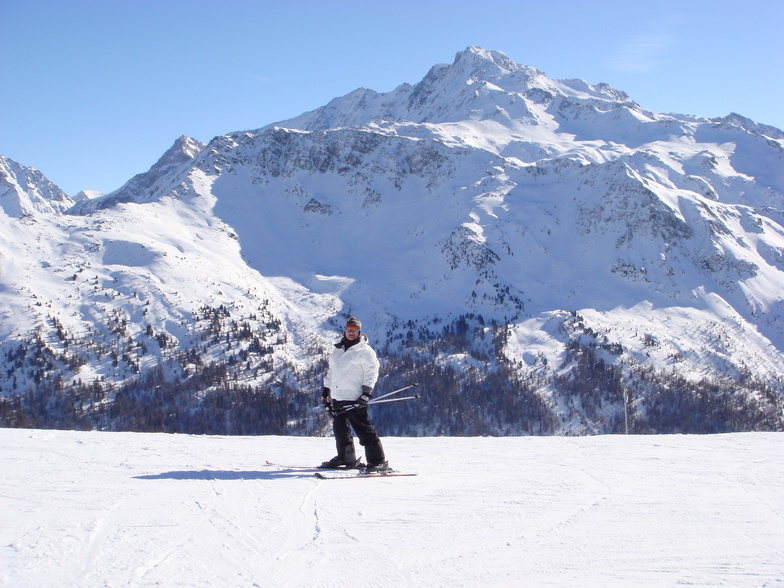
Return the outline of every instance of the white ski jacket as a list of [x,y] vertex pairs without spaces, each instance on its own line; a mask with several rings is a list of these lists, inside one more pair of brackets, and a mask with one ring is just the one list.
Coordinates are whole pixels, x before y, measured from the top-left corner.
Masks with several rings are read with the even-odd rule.
[[351,401],[356,400],[362,395],[362,386],[373,387],[377,381],[379,369],[379,363],[375,351],[370,347],[366,334],[361,334],[360,341],[347,349],[341,346],[335,348],[330,357],[328,370],[322,385],[330,389],[331,398],[340,401]]

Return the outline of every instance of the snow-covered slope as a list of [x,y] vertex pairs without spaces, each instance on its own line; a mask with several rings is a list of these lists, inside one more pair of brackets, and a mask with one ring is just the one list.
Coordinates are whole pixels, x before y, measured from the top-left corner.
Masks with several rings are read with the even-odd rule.
[[0,430],[0,512],[0,585],[17,587],[104,586],[294,586],[461,587],[490,586],[611,587],[690,586],[781,587],[784,569],[784,436],[775,433],[702,436],[606,436],[586,438],[389,438],[385,443],[393,466],[419,475],[411,477],[319,481],[311,470],[265,465],[265,461],[305,467],[333,454],[331,439],[279,437],[236,437]]
[[[421,82],[382,93],[360,89],[289,121],[215,138],[208,146],[182,136],[157,164],[112,194],[78,201],[66,214],[4,219],[0,298],[6,359],[18,367],[0,378],[19,389],[58,370],[23,370],[19,342],[36,334],[63,365],[78,346],[63,341],[100,338],[106,347],[90,351],[65,377],[123,382],[168,359],[170,376],[189,378],[200,364],[172,353],[196,348],[202,362],[229,365],[236,380],[251,385],[316,389],[319,364],[344,315],[357,314],[376,345],[389,357],[391,379],[413,377],[406,361],[452,371],[463,389],[476,385],[476,373],[499,373],[557,420],[541,430],[594,431],[621,417],[622,393],[600,370],[609,365],[634,399],[633,412],[641,416],[677,379],[702,383],[714,378],[755,385],[738,392],[779,422],[784,358],[784,145],[781,131],[734,114],[719,120],[649,111],[608,85],[547,78],[541,71],[514,63],[502,53],[469,46],[451,64],[434,66]],[[598,404],[573,392],[586,365],[597,379]],[[534,431],[530,424],[507,428],[493,423],[489,432]],[[649,384],[663,375],[671,384]]]

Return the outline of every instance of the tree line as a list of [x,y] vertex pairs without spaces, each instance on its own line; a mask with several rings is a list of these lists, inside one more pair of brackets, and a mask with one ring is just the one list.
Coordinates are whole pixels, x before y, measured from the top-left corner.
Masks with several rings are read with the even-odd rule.
[[[321,381],[326,365],[327,349],[311,350],[316,360],[304,368],[276,358],[275,350],[287,341],[281,325],[265,308],[252,317],[234,318],[226,307],[202,308],[194,319],[198,344],[184,349],[173,337],[148,325],[141,334],[131,337],[126,318],[116,314],[107,318],[110,336],[75,337],[53,319],[49,330],[39,329],[24,341],[5,344],[0,359],[4,371],[0,393],[0,427],[14,427],[236,435],[322,435],[330,431],[330,421],[319,405]],[[509,325],[468,313],[452,321],[400,322],[377,348],[382,365],[378,395],[417,382],[418,399],[374,406],[374,421],[384,435],[415,436],[429,435],[476,436],[624,433],[628,421],[631,434],[784,431],[781,389],[744,373],[740,378],[713,377],[691,382],[674,372],[611,361],[624,352],[621,346],[575,335],[568,342],[563,363],[542,374],[528,371],[501,353],[510,333]],[[89,362],[103,362],[119,375],[116,379],[102,377],[86,382],[71,376]],[[443,362],[444,357],[462,357],[460,362]]]

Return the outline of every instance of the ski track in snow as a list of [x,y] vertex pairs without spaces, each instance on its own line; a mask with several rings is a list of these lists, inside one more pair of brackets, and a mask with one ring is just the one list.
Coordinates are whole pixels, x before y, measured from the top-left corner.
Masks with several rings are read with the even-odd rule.
[[17,587],[170,586],[342,587],[441,586],[784,586],[784,433],[738,434],[712,436],[452,438],[386,438],[385,443],[393,468],[420,473],[417,477],[341,481],[316,479],[312,469],[267,465],[264,460],[293,464],[317,463],[334,450],[332,439],[285,437],[225,437],[0,429],[0,585]]

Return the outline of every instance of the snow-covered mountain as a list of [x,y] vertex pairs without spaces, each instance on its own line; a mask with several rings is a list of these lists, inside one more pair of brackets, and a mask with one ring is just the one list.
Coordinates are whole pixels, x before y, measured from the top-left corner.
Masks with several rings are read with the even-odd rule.
[[[228,366],[236,381],[281,395],[298,389],[297,406],[316,390],[320,363],[344,316],[356,313],[387,361],[388,384],[432,377],[431,389],[454,377],[456,385],[422,404],[425,415],[455,401],[464,409],[480,404],[480,431],[493,433],[618,430],[626,396],[639,430],[662,430],[662,419],[710,413],[731,429],[747,427],[713,413],[717,409],[753,414],[754,427],[780,427],[784,351],[784,132],[734,114],[718,120],[648,111],[619,90],[578,80],[554,80],[499,53],[469,46],[449,65],[434,66],[421,82],[382,93],[360,89],[291,120],[215,138],[206,146],[184,136],[146,173],[138,175],[116,192],[76,202],[65,214],[57,208],[20,219],[6,211],[0,292],[3,349],[12,368],[0,375],[4,391],[23,389],[60,372],[66,380],[106,381],[151,388],[144,376],[157,365],[180,384],[209,366]],[[18,355],[35,340],[61,363],[36,371]],[[440,422],[419,432],[462,432],[459,426]],[[693,404],[670,413],[675,398],[689,398]],[[202,391],[227,384],[219,378],[198,384]],[[485,400],[498,391],[499,406]],[[527,415],[499,419],[499,412]]]

